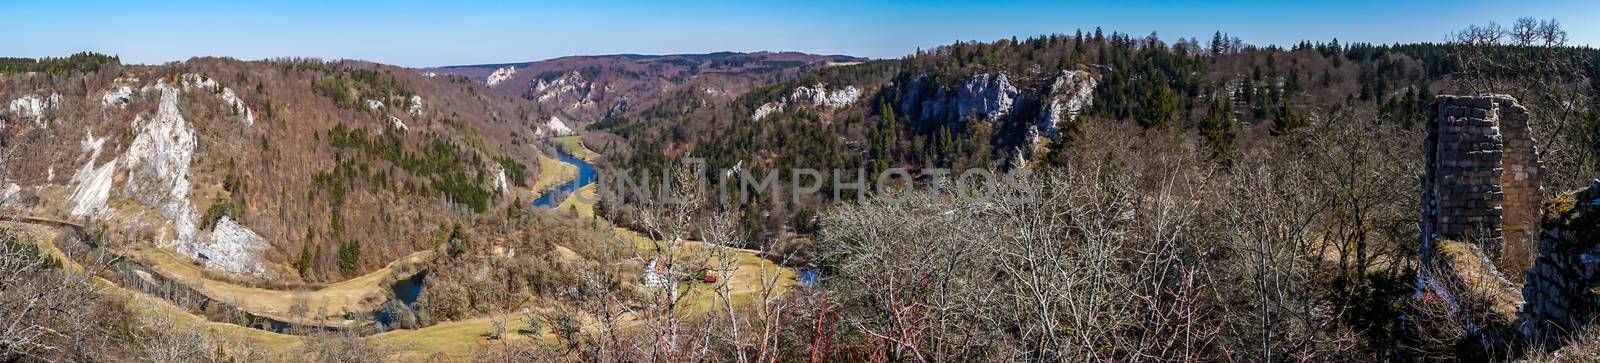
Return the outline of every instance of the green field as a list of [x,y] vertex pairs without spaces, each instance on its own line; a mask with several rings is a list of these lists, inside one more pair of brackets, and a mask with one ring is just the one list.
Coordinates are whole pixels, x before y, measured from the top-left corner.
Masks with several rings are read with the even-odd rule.
[[566,136],[553,139],[558,146],[565,152],[575,157],[585,161],[594,162],[599,160],[600,155],[584,147],[580,136]]

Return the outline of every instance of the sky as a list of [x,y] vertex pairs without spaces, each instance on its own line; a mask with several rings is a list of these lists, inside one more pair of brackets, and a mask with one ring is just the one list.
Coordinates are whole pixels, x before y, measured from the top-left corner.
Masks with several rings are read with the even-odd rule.
[[1094,29],[1144,35],[1155,31],[1165,40],[1192,36],[1205,41],[1217,30],[1237,36],[1248,43],[1290,45],[1302,40],[1381,43],[1441,41],[1451,32],[1471,24],[1509,23],[1518,17],[1557,18],[1568,31],[1572,44],[1600,46],[1600,2],[1594,1],[1287,1],[1098,1],[1088,2],[999,0],[995,1],[563,1],[556,2],[452,1],[224,1],[166,0],[74,1],[0,0],[0,17],[9,22],[0,33],[0,56],[27,57],[60,56],[86,50],[117,55],[126,63],[160,63],[198,56],[224,56],[249,60],[287,56],[366,60],[412,67],[533,61],[569,55],[702,53],[720,51],[787,51],[892,58],[960,40],[989,40]]

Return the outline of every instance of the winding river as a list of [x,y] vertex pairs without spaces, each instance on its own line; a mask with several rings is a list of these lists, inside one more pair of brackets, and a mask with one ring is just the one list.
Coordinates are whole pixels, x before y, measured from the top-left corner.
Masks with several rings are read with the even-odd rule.
[[[557,157],[559,161],[571,164],[577,167],[577,175],[571,180],[543,193],[532,202],[535,207],[552,209],[560,205],[568,195],[595,182],[597,178],[593,164],[558,150]],[[406,279],[401,280],[391,287],[396,298],[413,313],[417,312],[417,303],[426,273],[423,272]],[[396,318],[385,311],[376,311],[376,321],[385,326],[392,324]]]
[[578,170],[575,178],[541,194],[539,198],[533,201],[533,206],[541,208],[554,208],[560,205],[568,195],[595,182],[598,178],[593,164],[558,150],[557,158],[562,162],[568,163],[576,166]]

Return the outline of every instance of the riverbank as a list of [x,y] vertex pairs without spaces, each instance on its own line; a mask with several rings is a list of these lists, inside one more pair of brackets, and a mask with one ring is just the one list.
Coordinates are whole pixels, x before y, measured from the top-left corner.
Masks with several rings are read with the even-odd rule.
[[590,163],[598,162],[600,159],[600,155],[584,146],[582,140],[581,136],[565,136],[552,139],[556,145],[562,149],[562,151]]

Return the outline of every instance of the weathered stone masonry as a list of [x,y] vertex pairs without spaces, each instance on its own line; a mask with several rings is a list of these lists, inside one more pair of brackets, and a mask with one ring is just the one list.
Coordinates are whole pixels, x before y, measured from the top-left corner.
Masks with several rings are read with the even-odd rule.
[[1538,247],[1540,254],[1533,267],[1527,271],[1522,293],[1527,302],[1518,314],[1521,332],[1535,341],[1551,342],[1569,332],[1576,332],[1596,317],[1596,307],[1600,307],[1600,266],[1600,223],[1600,180],[1594,180],[1588,188],[1556,196],[1546,205]]
[[1427,165],[1422,178],[1422,260],[1427,265],[1438,240],[1471,241],[1501,268],[1525,268],[1531,259],[1542,195],[1541,185],[1543,174],[1525,110],[1508,96],[1456,97],[1440,95],[1430,113],[1425,144]]
[[[1542,204],[1544,173],[1528,123],[1527,111],[1508,96],[1455,97],[1441,96],[1431,111],[1426,144],[1427,167],[1422,180],[1422,272],[1419,276],[1419,291],[1436,293],[1454,306],[1459,297],[1471,296],[1484,299],[1485,304],[1455,308],[1483,325],[1476,326],[1484,343],[1522,346],[1530,341],[1554,349],[1560,338],[1578,331],[1600,316],[1600,179],[1592,181],[1588,187],[1556,196]],[[1519,295],[1513,284],[1501,277],[1501,273],[1526,270]]]

